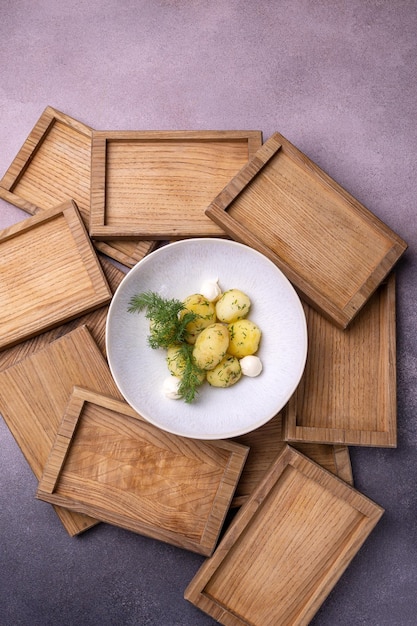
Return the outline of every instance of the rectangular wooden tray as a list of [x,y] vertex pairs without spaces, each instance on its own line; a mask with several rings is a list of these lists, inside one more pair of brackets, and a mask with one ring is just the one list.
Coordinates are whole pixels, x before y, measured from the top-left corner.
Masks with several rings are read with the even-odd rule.
[[337,328],[310,307],[305,306],[309,341],[306,367],[300,383],[293,397],[283,411],[284,427],[284,438],[291,443],[297,441],[370,446],[395,447],[397,442],[396,369],[395,300],[395,276],[392,272],[386,282],[382,284],[346,331]]
[[204,215],[205,208],[237,172],[243,167],[262,144],[262,131],[94,131],[92,143],[92,181],[90,235],[94,238],[103,240],[118,237],[138,237],[146,239],[173,239],[183,237],[216,236],[225,237],[225,232]]
[[73,391],[44,470],[36,495],[39,499],[85,513],[109,523],[206,555],[213,552],[248,451],[247,447],[228,441],[207,442],[182,438],[160,430],[142,418],[125,402],[84,389],[75,387]]
[[[92,128],[49,106],[47,106],[0,182],[0,198],[5,200],[32,214],[55,206],[69,199],[73,199],[77,204],[86,227],[89,229],[90,218],[91,170],[91,154]],[[95,242],[95,247],[112,258],[127,266],[131,267],[153,249],[155,241],[119,241],[115,240],[110,243]]]
[[359,311],[407,248],[407,244],[386,225],[355,199],[279,133],[275,133],[258,151],[253,158],[206,209],[206,214],[231,237],[260,251],[273,261],[286,275],[306,301],[339,326],[345,328]]
[[68,201],[56,207],[47,210],[0,231],[0,349],[10,346],[20,341],[110,302],[112,294],[74,202]]
[[[105,305],[56,327],[0,351],[0,371],[4,370],[41,349],[47,347],[50,343],[81,326],[87,326],[92,337],[102,353],[106,358],[106,349],[105,340],[107,315],[109,306]],[[98,258],[113,294],[126,274],[104,256],[99,255]]]
[[[232,504],[233,508],[244,504],[257,487],[270,467],[286,445],[283,435],[282,413],[279,413],[262,427],[233,439],[235,441],[249,447],[249,453],[236,489]],[[320,465],[340,478],[353,486],[353,477],[349,451],[348,447],[344,445],[329,445],[317,443],[296,443],[292,446]]]
[[[86,326],[81,326],[0,372],[0,412],[36,477],[39,480],[53,444],[63,414],[74,386],[85,386],[95,391],[110,394],[117,398],[121,397],[111,375],[108,365]],[[57,506],[56,511],[65,528],[70,535],[76,535],[98,522],[92,518]]]
[[255,492],[237,514],[211,558],[207,559],[185,591],[185,598],[220,623],[229,626],[261,625],[266,626],[307,626],[323,602],[381,517],[383,509],[360,493],[288,445],[275,462]]

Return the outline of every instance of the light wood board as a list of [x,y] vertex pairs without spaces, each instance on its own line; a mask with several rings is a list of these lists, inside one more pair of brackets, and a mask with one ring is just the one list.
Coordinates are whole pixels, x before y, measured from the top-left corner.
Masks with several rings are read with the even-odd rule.
[[[116,398],[121,398],[105,360],[86,326],[80,326],[47,346],[0,372],[0,412],[36,477],[40,479],[64,412],[74,386],[84,386],[96,391],[110,394]],[[76,535],[98,522],[91,518],[56,506],[56,511],[64,526],[70,535]]]
[[222,624],[229,626],[307,626],[383,514],[383,509],[360,493],[297,451],[287,445],[255,492],[235,517],[213,555],[204,563],[185,591],[185,598]]
[[[235,441],[249,447],[249,453],[233,498],[232,506],[236,507],[244,504],[257,487],[270,467],[286,445],[283,435],[282,413],[279,413],[262,427],[233,439]],[[296,443],[292,446],[317,463],[353,486],[353,477],[349,451],[348,447],[344,445],[329,445],[317,443]]]
[[272,260],[286,275],[306,301],[334,323],[343,328],[347,327],[407,248],[407,244],[386,225],[347,192],[279,133],[275,133],[258,151],[256,155],[224,189],[206,210],[206,214],[231,237],[256,249]]
[[224,231],[205,216],[204,210],[230,180],[248,161],[262,144],[262,131],[94,131],[92,143],[92,184],[90,234],[93,238],[105,240],[120,237],[134,237],[171,240],[182,237],[216,236],[225,237]]
[[[38,351],[46,347],[53,341],[82,326],[88,326],[88,331],[103,355],[106,356],[105,335],[108,306],[105,306],[86,314],[67,323],[22,342],[10,348],[0,351],[0,371],[8,368]],[[81,514],[54,506],[55,511],[69,534],[73,535],[85,530],[97,524],[96,520]],[[112,291],[114,293],[125,274],[112,263],[103,256],[99,256],[99,260]],[[31,454],[26,454],[25,433],[25,425],[12,416],[6,421],[30,465],[32,466]]]
[[37,493],[39,499],[85,513],[107,522],[207,556],[213,552],[248,451],[247,447],[228,441],[202,442],[176,436],[161,430],[140,417],[127,403],[83,389],[75,388],[58,431],[56,439],[44,469]]
[[[32,214],[55,206],[69,199],[75,200],[88,230],[90,222],[91,169],[91,154],[92,128],[49,106],[44,111],[6,172],[0,182],[0,198],[5,200]],[[110,243],[95,242],[95,247],[103,253],[129,267],[133,266],[155,247],[155,241],[142,241],[114,240]]]
[[7,347],[50,328],[110,302],[112,294],[74,202],[68,201],[56,207],[47,210],[0,231],[0,348]]
[[[106,332],[106,322],[108,310],[108,304],[95,310],[80,316],[66,323],[21,342],[9,348],[0,350],[0,371],[4,370],[48,345],[53,341],[59,338],[81,326],[87,326],[95,342],[104,356],[106,356],[105,334]],[[99,255],[98,258],[113,294],[119,285],[125,274],[103,255]]]
[[284,438],[290,442],[300,441],[388,447],[396,447],[397,441],[395,300],[395,274],[391,273],[386,282],[382,284],[347,330],[340,330],[309,306],[305,307],[309,341],[306,367],[298,388],[283,412],[284,422]]

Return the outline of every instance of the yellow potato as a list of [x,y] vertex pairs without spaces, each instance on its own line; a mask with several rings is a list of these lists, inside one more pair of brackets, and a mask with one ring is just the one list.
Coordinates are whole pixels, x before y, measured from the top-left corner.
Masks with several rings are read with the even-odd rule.
[[216,322],[215,304],[206,299],[202,294],[192,294],[185,299],[184,302],[185,309],[181,311],[180,316],[181,320],[188,311],[193,312],[199,316],[193,321],[187,324],[185,338],[188,344],[194,344],[199,333],[208,326]]
[[231,323],[244,318],[248,315],[251,305],[250,298],[243,292],[237,289],[230,289],[225,291],[217,302],[215,309],[218,320],[225,323]]
[[220,323],[215,323],[202,330],[196,339],[193,351],[193,357],[196,364],[200,369],[207,370],[214,369],[223,358],[227,351],[229,343],[229,334],[227,326]]
[[215,368],[207,372],[207,380],[211,386],[225,388],[229,387],[238,382],[242,375],[240,364],[238,359],[230,354],[227,354]]
[[230,354],[238,358],[242,358],[245,356],[254,354],[258,349],[261,336],[261,331],[257,325],[248,319],[242,319],[228,325],[228,330],[230,339],[228,351]]

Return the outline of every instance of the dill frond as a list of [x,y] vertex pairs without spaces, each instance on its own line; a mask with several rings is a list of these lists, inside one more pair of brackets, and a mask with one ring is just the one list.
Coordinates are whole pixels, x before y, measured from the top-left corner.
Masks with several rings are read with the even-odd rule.
[[205,377],[201,375],[203,373],[201,369],[197,367],[192,357],[193,346],[184,342],[180,347],[180,353],[184,360],[184,369],[181,376],[181,382],[178,389],[179,395],[183,398],[186,403],[192,403],[198,394],[198,388],[203,384]]
[[176,299],[165,299],[155,292],[149,291],[134,295],[129,302],[128,313],[136,313],[145,312],[145,316],[150,320],[150,334],[147,341],[152,349],[162,348],[167,349],[174,344],[178,344],[180,348],[180,355],[183,359],[184,367],[178,392],[186,403],[191,403],[198,393],[197,389],[202,383],[204,379],[202,372],[195,364],[192,357],[193,346],[185,342],[186,327],[189,323],[194,321],[199,315],[189,310],[183,316],[179,315],[185,308],[184,303]]
[[162,298],[159,294],[149,291],[135,295],[131,298],[128,308],[128,312],[132,313],[146,311],[145,315],[150,321],[150,335],[148,338],[149,344],[153,349],[160,348],[167,348],[174,343],[183,343],[187,325],[196,319],[197,315],[189,310],[180,320],[179,313],[186,308],[183,303],[176,299],[168,299]]

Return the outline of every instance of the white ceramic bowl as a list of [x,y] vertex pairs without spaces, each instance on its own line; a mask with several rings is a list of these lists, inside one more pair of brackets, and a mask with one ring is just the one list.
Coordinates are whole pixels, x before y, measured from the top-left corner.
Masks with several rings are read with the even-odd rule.
[[[235,437],[260,427],[280,411],[294,393],[304,370],[307,352],[307,333],[305,316],[299,297],[286,277],[269,259],[248,246],[232,241],[213,238],[183,240],[164,246],[151,253],[130,270],[119,286],[112,300],[107,320],[106,337],[107,356],[113,377],[123,397],[145,419],[164,430],[181,436],[209,440]],[[253,304],[248,317],[263,331],[258,353],[263,365],[263,372],[255,378],[244,376],[233,386],[225,389],[210,387],[206,381],[200,389],[197,399],[192,404],[166,398],[162,391],[163,380],[169,375],[165,359],[166,351],[161,349],[153,350],[148,346],[149,322],[144,313],[128,313],[128,304],[133,295],[151,290],[166,298],[183,300],[186,296],[199,292],[203,281],[219,278],[221,290],[237,288],[247,293]]]

